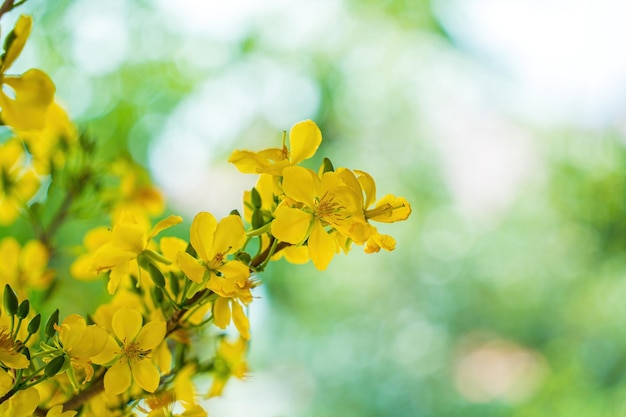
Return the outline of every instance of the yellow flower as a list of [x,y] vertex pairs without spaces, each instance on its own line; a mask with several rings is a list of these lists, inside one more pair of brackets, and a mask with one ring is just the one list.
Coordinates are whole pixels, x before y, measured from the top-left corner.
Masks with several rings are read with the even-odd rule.
[[[133,269],[140,270],[136,263],[137,259],[141,254],[150,252],[148,247],[152,239],[163,230],[182,222],[182,217],[172,215],[157,223],[149,232],[146,225],[136,219],[133,213],[129,211],[124,213],[114,225],[110,233],[109,241],[98,248],[94,254],[92,261],[91,269],[97,273],[110,271],[109,280],[107,287],[109,293],[114,293],[122,279],[129,276],[132,262]],[[155,252],[154,257],[160,258]]]
[[25,296],[24,291],[28,289],[44,289],[48,287],[53,277],[53,272],[47,268],[49,259],[49,253],[45,246],[38,240],[32,240],[28,242],[22,247],[14,237],[10,236],[0,241],[0,259],[4,260],[0,264],[0,285],[8,284],[17,291],[19,295]]
[[199,258],[197,259],[185,252],[179,252],[177,260],[180,267],[189,279],[197,283],[204,283],[218,289],[222,292],[229,292],[236,283],[244,283],[249,278],[249,267],[236,260],[228,260],[227,256],[239,250],[246,241],[245,229],[239,215],[230,215],[222,219],[219,223],[211,213],[201,212],[195,216],[190,229],[190,241]]
[[230,156],[229,161],[235,165],[241,173],[268,173],[274,175],[281,175],[283,169],[288,166],[295,165],[304,160],[310,158],[314,155],[322,141],[322,135],[317,125],[312,120],[306,120],[297,123],[292,127],[289,134],[290,147],[288,150],[283,140],[282,148],[271,148],[257,152],[236,150]]
[[274,212],[275,218],[271,226],[271,233],[279,240],[293,244],[301,244],[306,241],[310,258],[318,270],[325,270],[338,248],[337,239],[330,234],[335,232],[359,242],[365,239],[364,232],[366,224],[362,211],[361,196],[353,188],[346,185],[341,176],[334,172],[324,172],[320,178],[315,172],[305,168],[294,166],[283,169],[283,189],[286,199]]
[[95,325],[87,325],[84,318],[78,315],[74,314],[65,318],[59,327],[57,325],[58,336],[64,351],[69,356],[72,367],[71,370],[70,380],[75,381],[74,373],[73,369],[82,370],[85,374],[84,382],[88,382],[92,379],[94,372],[91,363],[91,358],[99,354],[104,348],[108,340],[108,333],[105,329]]
[[249,323],[240,303],[247,304],[253,299],[250,290],[255,284],[249,280],[250,272],[249,267],[236,260],[228,260],[227,256],[239,250],[244,244],[246,240],[245,230],[241,218],[236,215],[230,215],[224,218],[218,223],[214,216],[207,212],[200,212],[193,220],[190,232],[190,239],[199,259],[194,258],[188,252],[178,252],[178,264],[183,271],[192,281],[202,284],[220,296],[215,302],[213,306],[214,323],[221,328],[226,328],[231,320],[231,309],[234,322],[241,335],[249,339]]
[[[30,33],[32,26],[32,19],[28,16],[21,15],[18,19],[13,30],[9,35],[5,51],[1,58],[0,67],[0,73],[2,77],[0,92],[0,107],[2,111],[1,116],[3,123],[19,130],[41,129],[44,125],[47,111],[54,99],[55,87],[48,75],[38,69],[31,69],[19,76],[5,75],[7,71],[21,52]],[[13,91],[13,98],[9,97],[4,90],[6,86]]]
[[234,342],[228,342],[225,338],[220,340],[220,343],[216,353],[214,371],[214,377],[212,385],[206,397],[211,397],[220,396],[224,388],[226,383],[232,375],[239,379],[243,379],[248,370],[245,358],[247,347],[247,340],[240,338]]
[[18,348],[15,341],[11,336],[8,327],[4,325],[0,325],[0,363],[7,368],[16,369],[22,369],[27,368],[30,364],[30,362],[24,354],[18,352]]
[[[196,367],[192,364],[187,364],[183,368],[176,372],[174,379],[174,388],[166,391],[160,391],[154,396],[145,399],[146,409],[140,405],[138,409],[143,412],[148,414],[148,417],[206,417],[207,413],[202,407],[197,404],[196,388],[191,379],[196,372]],[[180,413],[172,411],[175,409],[181,409],[181,404],[184,411]]]
[[[405,198],[395,196],[390,194],[386,195],[376,202],[376,186],[372,177],[367,173],[363,171],[355,170],[360,187],[363,191],[363,204],[364,216],[368,223],[369,231],[369,235],[364,248],[366,253],[371,253],[378,252],[381,248],[390,251],[395,249],[395,239],[388,235],[384,235],[379,233],[376,227],[369,223],[371,221],[390,223],[406,220],[411,213],[411,206]],[[346,174],[350,171],[345,170]]]
[[33,165],[36,171],[42,175],[50,173],[51,167],[59,167],[63,166],[72,147],[78,141],[78,133],[76,128],[70,120],[66,112],[59,104],[55,102],[50,105],[46,111],[43,125],[38,129],[25,129],[14,128],[19,137],[26,143],[29,152],[33,158]]
[[160,377],[159,371],[153,362],[151,354],[164,339],[166,332],[166,323],[162,321],[151,321],[142,326],[142,317],[138,310],[127,308],[121,308],[113,315],[111,323],[115,339],[110,338],[102,353],[93,358],[93,363],[107,364],[114,361],[105,374],[104,383],[105,392],[114,395],[122,394],[135,383],[144,390],[150,392],[155,392],[159,385]]
[[[142,212],[147,216],[158,216],[162,214],[165,208],[165,200],[162,194],[151,182],[148,172],[138,164],[128,159],[118,159],[112,166],[111,170],[120,180],[119,187],[116,187],[112,196],[106,196],[114,201],[114,213],[119,213],[126,211],[132,211],[137,214]],[[114,218],[118,218],[118,214],[114,214]]]
[[101,226],[90,230],[84,235],[83,241],[83,245],[88,251],[76,257],[76,258],[70,267],[70,273],[74,278],[82,280],[91,280],[96,279],[100,276],[98,270],[92,268],[93,263],[98,249],[105,244],[109,242],[111,238],[110,234],[111,232],[109,228],[105,226]]
[[19,215],[21,210],[37,191],[39,187],[39,181],[35,173],[32,169],[26,169],[25,164],[26,157],[24,151],[23,145],[16,139],[12,139],[0,146],[0,224],[5,225],[11,224]]

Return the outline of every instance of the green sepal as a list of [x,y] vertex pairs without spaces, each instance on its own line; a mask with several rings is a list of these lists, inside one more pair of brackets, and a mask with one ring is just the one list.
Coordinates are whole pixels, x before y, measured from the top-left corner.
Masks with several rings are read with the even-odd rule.
[[169,287],[171,291],[171,292],[176,298],[180,293],[180,285],[178,277],[172,273],[170,273]]
[[153,300],[157,306],[163,305],[162,304],[164,299],[164,295],[163,290],[161,287],[153,287],[152,292]]
[[239,217],[241,217],[241,215],[238,210],[234,209],[228,214],[233,215],[235,215]]
[[236,253],[236,259],[245,264],[245,265],[249,265],[251,261],[251,255],[248,253],[244,251],[243,251]]
[[147,264],[147,269],[149,273],[152,280],[156,286],[160,288],[164,288],[166,284],[165,279],[162,273],[154,264],[150,263]]
[[18,309],[18,300],[17,295],[14,291],[9,284],[5,284],[4,297],[4,308],[8,315],[12,316],[16,314]]
[[253,230],[261,228],[265,223],[263,217],[261,210],[257,208],[253,212],[251,218],[251,222]]
[[322,172],[324,173],[329,172],[334,172],[334,167],[330,159],[326,157],[323,160],[322,168]]
[[251,190],[251,201],[254,208],[257,209],[261,208],[262,204],[262,199],[258,191],[254,186]]
[[17,37],[14,30],[11,30],[7,35],[4,42],[4,52],[0,58],[3,64],[6,56],[7,51],[10,49],[11,45],[15,40]]
[[191,244],[192,243],[189,243],[186,248],[185,252],[191,255],[192,257],[197,258],[198,256],[196,251]]
[[147,249],[142,251],[138,257],[138,262],[141,267],[145,269],[146,265],[152,261],[168,265],[172,264],[172,261],[166,258],[162,255],[149,249]]
[[205,288],[206,288],[206,286],[204,282],[200,283],[192,282],[190,286],[188,288],[185,295],[185,298],[189,299],[193,297],[197,292]]

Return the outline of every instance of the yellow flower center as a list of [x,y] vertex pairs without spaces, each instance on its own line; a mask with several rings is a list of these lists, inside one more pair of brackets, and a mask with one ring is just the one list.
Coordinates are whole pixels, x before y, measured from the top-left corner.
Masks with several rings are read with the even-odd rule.
[[137,361],[145,359],[152,350],[147,350],[141,349],[137,342],[132,342],[128,344],[124,343],[124,348],[123,353],[128,359],[130,361],[132,360]]
[[333,195],[327,192],[318,200],[316,197],[316,204],[314,208],[314,216],[324,223],[328,224],[337,221],[343,220],[347,217],[341,214],[341,210],[346,208],[336,201]]
[[0,330],[0,350],[12,354],[16,353],[15,343],[13,339],[10,335],[9,329],[3,326]]
[[209,264],[207,268],[213,271],[217,271],[217,270],[224,262],[225,258],[225,254],[223,253],[217,253],[213,258]]

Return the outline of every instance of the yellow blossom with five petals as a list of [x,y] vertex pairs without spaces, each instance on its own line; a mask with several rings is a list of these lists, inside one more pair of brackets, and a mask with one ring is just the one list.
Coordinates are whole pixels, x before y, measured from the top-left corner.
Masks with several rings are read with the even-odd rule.
[[159,385],[160,373],[152,359],[152,353],[164,340],[166,333],[166,321],[154,320],[143,325],[143,319],[141,313],[137,310],[129,308],[122,308],[112,315],[111,325],[115,339],[110,337],[102,352],[92,359],[94,363],[105,364],[111,364],[104,377],[104,387],[107,394],[120,395],[136,383],[139,387],[148,392],[155,392]]
[[[137,219],[130,210],[122,214],[111,230],[109,241],[98,248],[94,254],[92,261],[91,269],[98,273],[110,270],[109,281],[107,287],[110,294],[114,293],[122,279],[129,276],[131,268],[131,262],[134,262],[133,267],[135,267],[137,259],[140,255],[149,251],[148,247],[154,237],[163,230],[182,222],[182,217],[172,215],[158,222],[150,231],[143,222]],[[155,258],[159,258],[158,254],[154,254]]]
[[281,241],[297,245],[306,242],[310,257],[317,269],[325,270],[338,249],[337,240],[330,234],[335,232],[357,241],[362,241],[367,237],[363,235],[365,221],[362,211],[361,196],[353,188],[346,185],[340,175],[331,171],[322,173],[321,178],[314,171],[298,166],[284,168],[282,186],[286,199],[277,208],[274,213],[275,218],[271,225],[271,234]]

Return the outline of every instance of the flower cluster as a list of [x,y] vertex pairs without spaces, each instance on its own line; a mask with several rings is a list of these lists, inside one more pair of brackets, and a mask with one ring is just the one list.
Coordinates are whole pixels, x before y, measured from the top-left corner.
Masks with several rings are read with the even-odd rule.
[[[395,239],[378,231],[375,222],[390,223],[407,219],[412,211],[406,199],[389,194],[377,200],[375,182],[367,172],[335,167],[327,158],[317,171],[301,165],[315,155],[323,139],[319,128],[311,119],[297,123],[283,137],[282,147],[257,151],[235,151],[229,159],[241,172],[259,175],[255,188],[244,193],[242,214],[236,210],[220,220],[208,212],[200,212],[192,219],[186,240],[181,216],[163,214],[167,206],[161,193],[151,184],[148,172],[124,155],[112,160],[99,154],[96,144],[76,128],[55,98],[55,85],[44,72],[33,68],[20,75],[5,74],[23,49],[33,24],[31,17],[21,16],[7,37],[0,63],[3,87],[0,92],[0,118],[9,138],[0,144],[0,285],[4,288],[0,320],[0,415],[64,417],[83,416],[206,416],[200,400],[220,395],[230,377],[243,378],[247,374],[246,351],[251,335],[247,307],[253,300],[253,289],[261,284],[258,275],[271,261],[281,258],[295,264],[311,261],[319,271],[326,269],[334,256],[360,244],[367,253],[395,249]],[[73,307],[61,306],[65,313],[50,303],[60,287],[103,281],[103,295],[87,294],[94,299],[91,310],[77,313]],[[211,377],[211,387],[202,391],[195,386],[198,378]],[[78,227],[82,232],[82,243],[71,241]],[[5,2],[0,15],[15,5]]]

